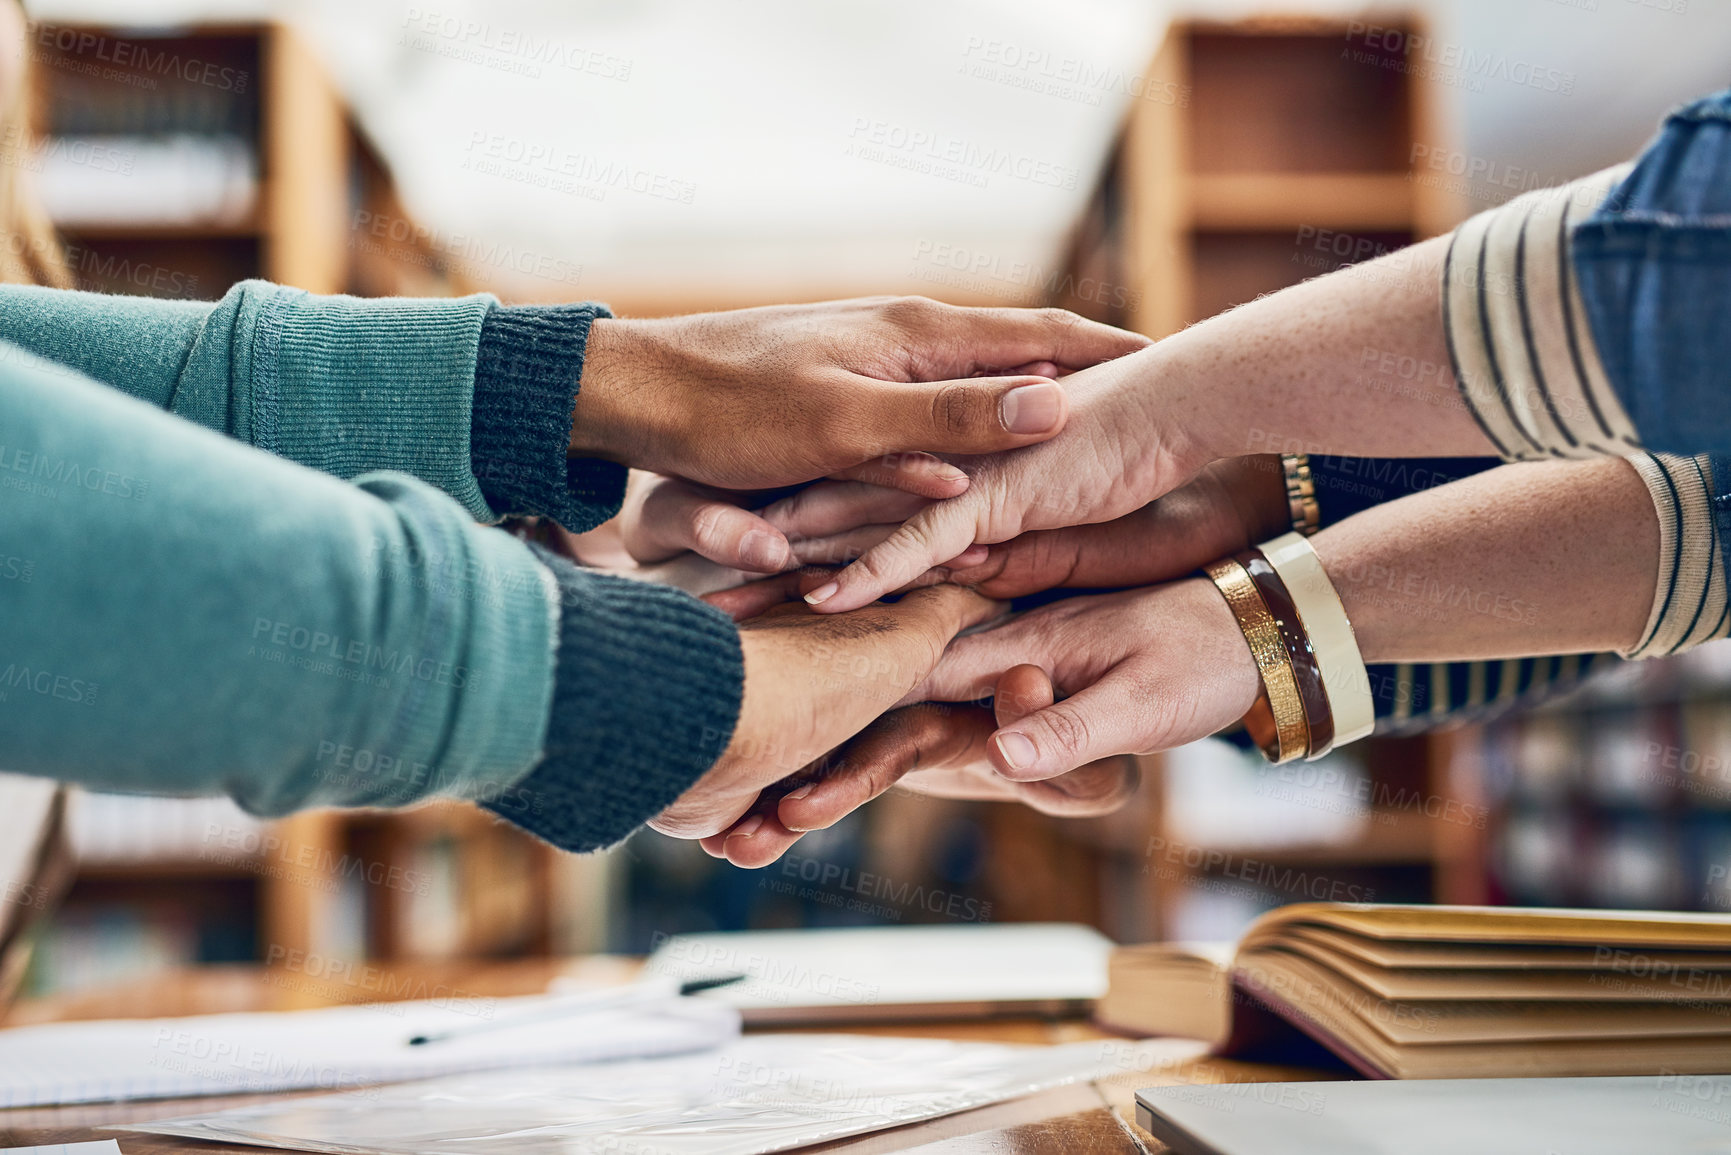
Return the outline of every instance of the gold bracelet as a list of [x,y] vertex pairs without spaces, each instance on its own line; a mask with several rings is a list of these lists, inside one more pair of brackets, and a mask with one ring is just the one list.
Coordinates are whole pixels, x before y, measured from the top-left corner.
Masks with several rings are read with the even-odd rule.
[[1308,536],[1316,532],[1320,524],[1320,506],[1315,494],[1314,478],[1307,454],[1282,454],[1281,458],[1288,501],[1292,531]]
[[1292,663],[1278,625],[1244,566],[1230,557],[1206,566],[1205,571],[1228,603],[1252,652],[1263,687],[1257,705],[1245,719],[1246,726],[1270,762],[1279,763],[1306,756],[1310,744],[1309,729]]

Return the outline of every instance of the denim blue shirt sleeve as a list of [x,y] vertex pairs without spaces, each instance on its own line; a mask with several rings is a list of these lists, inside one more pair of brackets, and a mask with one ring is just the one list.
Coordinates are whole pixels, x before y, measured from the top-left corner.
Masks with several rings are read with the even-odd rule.
[[1529,193],[1463,224],[1451,240],[1442,286],[1443,321],[1460,396],[1489,439],[1507,461],[1623,455],[1646,481],[1663,537],[1649,626],[1630,658],[1676,653],[1728,632],[1726,572],[1731,546],[1731,416],[1724,365],[1731,364],[1731,334],[1721,320],[1731,308],[1731,91],[1697,101],[1674,112],[1635,163],[1597,173],[1566,186]]
[[1571,234],[1571,257],[1594,344],[1606,375],[1647,449],[1678,454],[1731,453],[1731,327],[1725,321],[1731,314],[1731,93],[1718,93],[1675,111],[1623,181]]

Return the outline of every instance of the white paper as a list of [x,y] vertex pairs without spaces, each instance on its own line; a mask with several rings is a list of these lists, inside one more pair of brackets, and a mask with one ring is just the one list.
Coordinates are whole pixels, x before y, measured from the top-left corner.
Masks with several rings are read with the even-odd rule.
[[407,1045],[410,1036],[471,1027],[520,1015],[547,1000],[536,998],[472,998],[372,1004],[302,1011],[49,1024],[0,1031],[0,1107],[349,1086],[498,1068],[673,1054],[712,1049],[739,1035],[739,1015],[729,1007],[686,998],[610,1012],[547,1017],[418,1047]]
[[1190,1041],[1093,1041],[1050,1048],[845,1035],[767,1034],[745,1037],[718,1051],[672,1058],[463,1076],[130,1125],[120,1129],[303,1150],[388,1155],[757,1155],[929,1119],[1046,1089],[1196,1056],[1203,1047]]
[[117,1140],[104,1140],[76,1143],[0,1148],[0,1155],[121,1155]]

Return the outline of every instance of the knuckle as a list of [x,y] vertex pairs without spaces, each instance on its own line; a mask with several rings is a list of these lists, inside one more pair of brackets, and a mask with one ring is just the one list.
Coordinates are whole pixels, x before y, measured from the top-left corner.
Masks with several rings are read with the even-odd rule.
[[1027,574],[1062,586],[1073,576],[1078,558],[1077,551],[1066,535],[1060,532],[1040,531],[1026,536],[1028,543],[1022,551],[1022,563]]
[[940,707],[922,706],[906,711],[906,732],[911,750],[915,753],[940,742],[947,736],[948,728],[945,713]]
[[688,515],[688,527],[694,545],[710,548],[715,548],[721,545],[724,538],[728,511],[725,507],[713,502],[702,502],[693,504]]
[[895,327],[910,330],[922,329],[934,320],[943,307],[933,299],[923,296],[911,295],[892,298],[879,305],[879,314],[885,322]]
[[973,432],[979,414],[978,390],[960,383],[943,386],[934,395],[932,401],[932,424],[934,429],[946,435],[957,437],[963,437]]
[[1040,309],[1040,320],[1050,330],[1060,335],[1065,335],[1077,331],[1085,321],[1077,314],[1065,309],[1054,307]]
[[856,564],[874,579],[885,580],[900,576],[903,570],[920,551],[924,536],[916,527],[909,525],[900,530],[861,557]]
[[1088,748],[1090,741],[1090,727],[1085,715],[1074,709],[1060,706],[1047,711],[1041,719],[1048,733],[1059,749],[1067,753],[1074,753]]

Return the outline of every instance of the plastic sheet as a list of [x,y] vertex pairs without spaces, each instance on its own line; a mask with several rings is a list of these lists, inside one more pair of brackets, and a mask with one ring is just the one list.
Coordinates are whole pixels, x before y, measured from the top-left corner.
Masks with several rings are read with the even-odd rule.
[[1180,1041],[1093,1041],[1049,1048],[860,1036],[785,1034],[749,1036],[716,1051],[679,1057],[459,1076],[132,1125],[121,1129],[322,1152],[422,1155],[758,1155],[933,1118],[1061,1085],[1147,1068],[1199,1045]]

